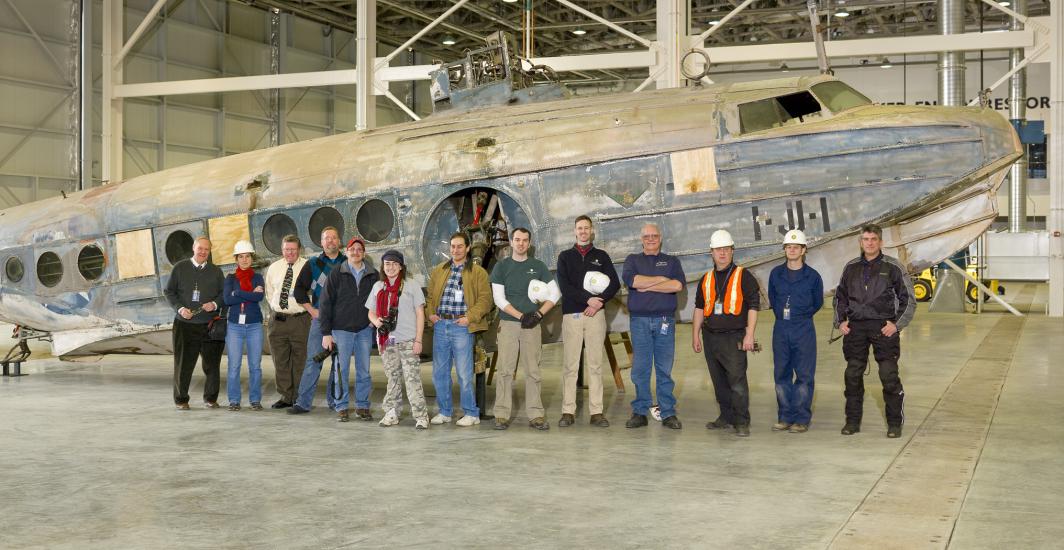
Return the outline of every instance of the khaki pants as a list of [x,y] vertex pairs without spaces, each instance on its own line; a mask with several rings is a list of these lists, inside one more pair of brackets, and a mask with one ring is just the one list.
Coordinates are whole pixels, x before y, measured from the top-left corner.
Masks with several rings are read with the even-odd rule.
[[272,317],[272,312],[267,327],[271,355],[275,370],[275,377],[277,389],[282,401],[293,405],[296,401],[298,388],[306,361],[307,345],[307,340],[311,322],[311,316],[307,313],[289,317],[284,321],[278,321]]
[[587,317],[582,314],[564,314],[562,324],[563,351],[562,400],[562,414],[575,414],[578,372],[580,366],[581,350],[583,346],[587,370],[587,381],[589,388],[589,413],[593,415],[603,413],[603,393],[602,370],[604,350],[603,342],[606,334],[606,326],[605,313],[600,310],[594,317]]
[[526,402],[526,410],[529,420],[545,416],[541,398],[541,371],[540,366],[542,331],[541,325],[531,329],[522,329],[519,322],[500,320],[497,339],[498,351],[496,390],[494,413],[497,419],[507,421],[511,419],[513,384],[519,359],[526,378],[525,398]]

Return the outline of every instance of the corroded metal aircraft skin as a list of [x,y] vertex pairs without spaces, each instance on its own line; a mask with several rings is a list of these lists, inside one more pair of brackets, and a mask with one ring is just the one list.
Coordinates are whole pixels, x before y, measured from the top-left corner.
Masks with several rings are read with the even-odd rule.
[[[369,238],[371,257],[393,247],[405,251],[412,273],[423,282],[430,266],[444,257],[448,237],[468,214],[464,200],[482,190],[492,194],[507,225],[531,228],[537,256],[553,267],[559,251],[571,245],[573,217],[587,213],[595,220],[596,242],[619,263],[640,248],[640,226],[651,221],[662,226],[665,251],[680,257],[691,286],[712,265],[707,238],[716,229],[728,229],[737,241],[736,261],[752,268],[762,282],[780,258],[783,232],[801,227],[812,240],[808,256],[830,287],[857,249],[855,235],[860,224],[873,221],[885,226],[885,248],[916,272],[974,241],[996,216],[994,195],[1009,165],[1022,154],[1016,134],[1002,116],[988,109],[872,105],[833,77],[819,76],[580,98],[440,113],[423,121],[322,138],[188,165],[0,212],[0,319],[52,334],[54,354],[118,351],[167,352],[173,313],[162,294],[173,261],[179,259],[175,234],[211,234],[217,262],[233,261],[217,244],[245,235],[269,261],[277,256],[267,252],[286,228],[296,231],[307,244],[318,240],[308,227],[320,228],[334,208],[348,238],[356,231]],[[623,307],[610,308],[613,328],[625,327]],[[557,335],[559,323],[547,323],[548,338]],[[688,317],[694,291],[683,293]]]

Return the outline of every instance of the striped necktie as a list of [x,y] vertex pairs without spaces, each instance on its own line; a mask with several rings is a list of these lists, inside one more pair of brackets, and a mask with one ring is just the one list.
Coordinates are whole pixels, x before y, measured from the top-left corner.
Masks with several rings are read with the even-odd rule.
[[289,308],[289,291],[290,291],[293,279],[293,268],[292,264],[289,264],[281,288],[279,305],[282,310]]

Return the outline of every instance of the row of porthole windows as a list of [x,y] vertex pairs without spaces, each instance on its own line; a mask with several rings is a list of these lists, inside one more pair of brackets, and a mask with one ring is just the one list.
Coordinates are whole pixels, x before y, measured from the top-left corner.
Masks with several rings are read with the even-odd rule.
[[[369,242],[380,242],[387,238],[394,226],[394,215],[387,203],[378,199],[371,199],[362,205],[357,212],[355,221],[359,234]],[[279,213],[270,217],[263,226],[262,235],[266,248],[275,255],[280,255],[283,236],[297,233],[295,222],[287,214]],[[102,249],[95,245],[87,245],[78,254],[78,267],[80,274],[88,281],[97,280],[103,273],[106,262]],[[39,282],[46,287],[55,287],[62,280],[63,272],[62,260],[56,253],[49,251],[41,254],[37,260],[36,271]],[[169,263],[174,264],[192,256],[193,236],[185,231],[177,230],[168,236],[165,245],[165,253]],[[331,226],[337,228],[340,234],[344,234],[344,220],[340,212],[331,207],[322,207],[313,213],[308,226],[311,236],[319,235],[324,228]],[[5,267],[6,279],[14,284],[20,282],[24,276],[24,267],[21,259],[13,256],[6,261]]]
[[[375,243],[385,240],[391,233],[394,227],[395,218],[391,208],[385,201],[378,199],[370,199],[360,206],[355,216],[355,223],[358,234],[368,242]],[[262,228],[262,240],[268,251],[276,255],[280,255],[283,236],[297,233],[296,223],[287,214],[277,213],[268,218]],[[307,228],[312,238],[317,238],[326,227],[335,227],[343,237],[345,229],[344,219],[339,211],[331,207],[321,207],[312,214]]]
[[[88,281],[96,280],[102,275],[106,264],[106,260],[101,249],[95,245],[87,245],[79,253],[77,262],[80,274]],[[37,260],[36,270],[38,279],[41,284],[49,288],[54,287],[61,281],[63,274],[62,261],[56,253],[48,251],[41,254]],[[21,259],[17,257],[9,257],[5,264],[5,272],[7,280],[13,283],[19,283],[24,278],[24,267]]]

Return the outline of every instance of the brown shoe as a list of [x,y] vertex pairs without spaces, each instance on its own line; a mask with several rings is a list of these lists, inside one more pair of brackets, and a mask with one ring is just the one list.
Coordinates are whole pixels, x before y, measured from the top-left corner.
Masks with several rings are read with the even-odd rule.
[[206,409],[217,409],[221,406],[216,402],[210,401],[206,401],[204,405]]
[[347,409],[340,411],[338,411],[337,420],[339,422],[348,422],[349,418],[349,413]]
[[808,424],[799,424],[795,423],[797,424],[792,424],[789,428],[789,433],[804,433],[808,431]]
[[573,414],[563,413],[558,423],[558,427],[569,427],[575,423],[575,417]]
[[370,412],[370,409],[366,408],[355,408],[355,414],[358,420],[365,421],[372,421],[373,418]]
[[603,414],[595,414],[590,417],[590,424],[593,426],[605,428],[610,426],[609,422]]
[[504,420],[496,417],[494,428],[496,430],[504,430],[508,429],[510,423],[508,420]]
[[190,410],[190,405],[187,403],[178,403],[180,404],[176,404],[176,409],[185,411]]
[[542,417],[538,417],[529,421],[529,426],[532,428],[543,431],[549,429],[549,425],[546,420]]

